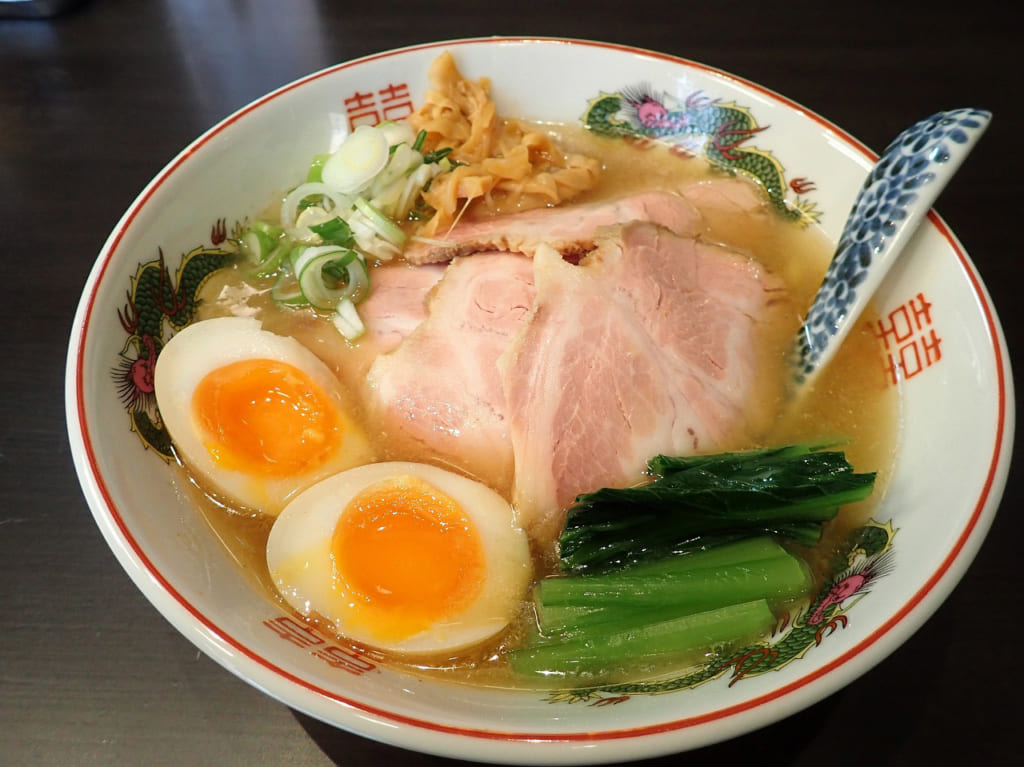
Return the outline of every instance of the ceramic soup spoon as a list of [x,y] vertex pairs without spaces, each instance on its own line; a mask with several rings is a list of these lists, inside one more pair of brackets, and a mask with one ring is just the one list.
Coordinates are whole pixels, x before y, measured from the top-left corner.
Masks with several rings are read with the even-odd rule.
[[888,146],[872,169],[857,196],[826,274],[797,336],[794,349],[793,392],[796,398],[809,388],[818,374],[829,362],[922,219],[987,127],[992,113],[981,109],[963,108],[937,113],[913,125],[902,133]]

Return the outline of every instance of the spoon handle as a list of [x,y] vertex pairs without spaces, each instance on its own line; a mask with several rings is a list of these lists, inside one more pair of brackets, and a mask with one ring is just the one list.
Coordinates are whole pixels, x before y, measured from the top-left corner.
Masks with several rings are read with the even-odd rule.
[[937,113],[909,127],[888,146],[872,169],[857,196],[824,279],[796,339],[793,378],[798,391],[806,389],[819,371],[829,362],[900,252],[938,196],[987,127],[992,113],[981,109],[963,108]]

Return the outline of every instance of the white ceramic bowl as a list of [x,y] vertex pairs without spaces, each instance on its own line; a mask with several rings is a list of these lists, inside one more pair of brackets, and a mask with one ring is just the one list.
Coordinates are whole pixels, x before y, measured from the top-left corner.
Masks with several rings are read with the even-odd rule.
[[[989,527],[1005,483],[1013,431],[1013,396],[1007,353],[995,310],[968,256],[942,220],[931,214],[877,295],[882,317],[892,322],[890,339],[908,374],[900,387],[902,422],[898,458],[887,497],[874,517],[896,529],[885,571],[867,590],[848,592],[810,633],[788,635],[807,652],[769,674],[755,674],[754,656],[698,686],[656,696],[637,691],[620,705],[593,705],[624,694],[614,689],[583,701],[536,691],[501,691],[440,683],[375,665],[334,646],[331,639],[300,624],[252,585],[178,487],[171,467],[142,442],[153,404],[147,397],[145,328],[171,335],[165,318],[134,314],[126,304],[126,291],[159,275],[158,252],[164,256],[168,279],[177,286],[184,257],[214,258],[226,224],[256,215],[277,192],[294,184],[312,156],[327,147],[332,112],[358,121],[402,116],[422,97],[430,62],[447,47],[468,77],[490,76],[500,113],[539,120],[577,121],[592,98],[641,84],[671,111],[695,93],[746,107],[758,126],[770,126],[745,145],[771,152],[782,163],[787,198],[814,203],[826,234],[834,241],[874,155],[842,130],[773,92],[694,62],[620,46],[563,40],[486,39],[447,42],[384,53],[317,72],[251,103],[204,134],[161,171],[132,204],[103,247],[84,290],[70,342],[65,401],[75,465],[95,520],[122,566],[157,609],[190,640],[225,668],[288,705],[321,720],[381,741],[450,757],[512,763],[596,763],[648,757],[707,745],[776,721],[839,689],[890,653],[931,614],[963,575]],[[133,386],[120,390],[111,369],[136,376]]]

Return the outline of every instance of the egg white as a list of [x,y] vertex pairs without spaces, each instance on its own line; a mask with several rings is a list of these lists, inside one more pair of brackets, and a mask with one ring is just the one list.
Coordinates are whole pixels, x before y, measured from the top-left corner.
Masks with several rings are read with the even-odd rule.
[[[516,524],[513,510],[507,501],[483,484],[434,466],[407,462],[386,462],[356,467],[319,482],[291,501],[273,524],[267,546],[267,562],[271,578],[284,599],[303,615],[316,615],[331,622],[337,633],[355,641],[399,654],[418,655],[457,651],[479,644],[506,628],[523,600],[533,574],[527,535]],[[383,638],[355,617],[356,608],[334,577],[331,549],[332,536],[339,519],[353,497],[372,484],[401,474],[417,477],[446,494],[458,504],[479,535],[485,567],[482,586],[476,598],[462,610],[417,633],[401,639]]]
[[[298,341],[263,330],[258,319],[245,317],[223,317],[196,322],[177,333],[162,349],[155,367],[155,393],[160,414],[182,462],[224,500],[267,514],[277,515],[291,497],[320,479],[350,467],[372,460],[372,452],[363,433],[350,417],[347,399],[337,378],[321,360]],[[338,407],[344,430],[341,449],[317,467],[289,477],[267,477],[224,466],[213,458],[205,445],[201,427],[194,414],[192,400],[196,387],[206,375],[223,366],[248,359],[269,359],[289,364],[307,374]]]

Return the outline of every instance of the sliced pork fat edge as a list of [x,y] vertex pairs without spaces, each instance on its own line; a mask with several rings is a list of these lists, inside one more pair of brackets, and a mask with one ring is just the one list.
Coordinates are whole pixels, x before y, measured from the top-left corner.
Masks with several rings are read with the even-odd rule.
[[543,244],[556,249],[569,260],[576,261],[594,247],[594,235],[602,227],[638,221],[649,221],[660,225],[678,234],[696,236],[706,230],[706,224],[697,208],[683,196],[669,192],[653,191],[602,202],[536,209],[520,213],[485,218],[458,224],[442,240],[414,241],[406,250],[405,257],[410,263],[419,264],[446,262],[454,258],[479,252],[502,251],[532,256],[538,245]]

